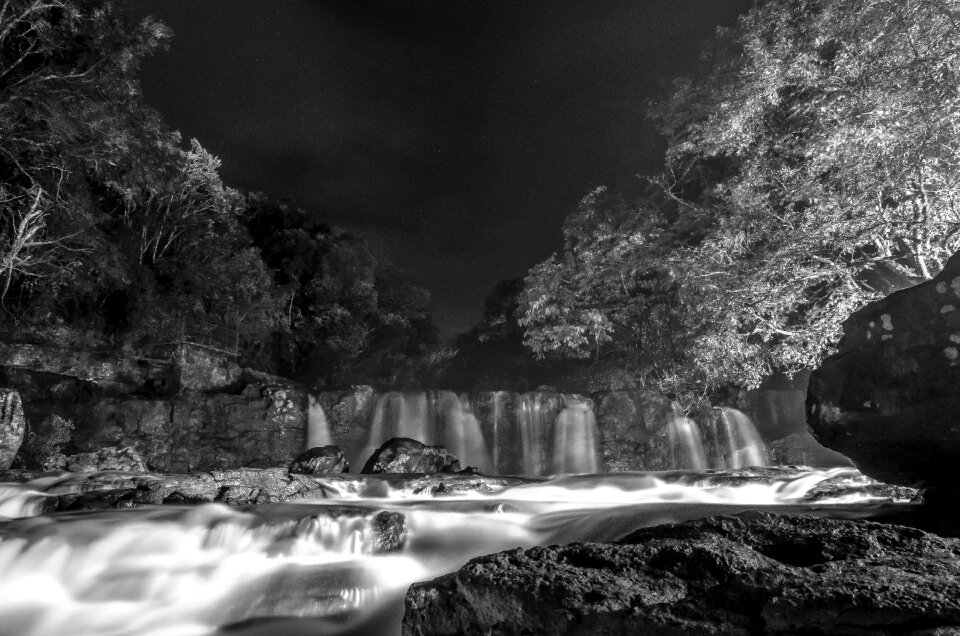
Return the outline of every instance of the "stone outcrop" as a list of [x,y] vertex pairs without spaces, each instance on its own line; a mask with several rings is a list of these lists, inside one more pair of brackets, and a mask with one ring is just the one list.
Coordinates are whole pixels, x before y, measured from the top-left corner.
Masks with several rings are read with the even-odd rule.
[[871,634],[886,633],[945,634],[960,631],[960,540],[944,538],[900,526],[754,512],[657,527],[635,533],[618,544],[576,544],[509,551],[474,559],[455,573],[412,586],[407,593],[403,629],[404,635],[637,634],[699,635],[704,634]]
[[[86,402],[75,402],[68,400],[36,400],[26,405],[30,421],[39,423],[35,436],[45,438],[51,431],[43,424],[53,417],[69,417],[75,424],[69,443],[63,452],[73,454],[95,452],[104,447],[133,447],[141,455],[149,469],[168,472],[187,472],[248,466],[261,468],[284,465],[303,451],[307,416],[307,396],[302,391],[279,385],[250,384],[240,394],[220,393],[210,394],[190,393],[164,398],[151,398],[139,396],[98,396]],[[33,455],[23,457],[28,468],[41,468],[40,462]]]
[[844,324],[844,335],[834,356],[829,357],[811,376],[808,399],[808,422],[819,442],[852,458],[862,472],[884,482],[935,487],[942,492],[956,492],[960,485],[960,400],[960,254],[953,256],[936,279],[902,290],[857,311]]
[[347,472],[349,468],[346,458],[340,448],[334,445],[328,445],[309,449],[295,458],[288,467],[289,472],[301,474],[316,475]]
[[77,473],[107,471],[134,472],[147,472],[147,467],[142,457],[133,447],[128,446],[122,448],[110,447],[104,448],[94,452],[78,454],[64,457],[64,468],[69,471]]
[[361,472],[365,474],[390,473],[450,473],[459,472],[461,468],[459,460],[444,448],[440,446],[427,446],[418,441],[407,438],[392,438],[380,446],[365,464]]
[[26,425],[20,396],[18,392],[12,389],[0,388],[0,470],[6,470],[10,467],[23,441]]

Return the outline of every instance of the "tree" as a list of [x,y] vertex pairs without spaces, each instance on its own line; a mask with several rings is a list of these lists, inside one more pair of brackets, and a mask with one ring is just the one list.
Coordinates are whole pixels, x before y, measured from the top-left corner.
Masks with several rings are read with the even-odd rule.
[[313,384],[335,384],[362,380],[388,382],[393,371],[409,358],[419,355],[436,336],[425,310],[430,294],[406,282],[396,269],[378,260],[360,237],[315,221],[306,211],[285,203],[271,204],[259,196],[250,196],[244,221],[265,262],[272,271],[275,287],[282,295],[282,328],[275,330],[271,350],[261,352],[281,371]]
[[960,245],[960,93],[957,89],[960,72],[960,4],[955,0],[770,0],[756,4],[735,29],[723,31],[707,50],[707,71],[701,81],[677,80],[671,95],[651,109],[669,143],[666,170],[654,180],[660,193],[624,207],[588,197],[567,224],[564,254],[533,269],[528,277],[524,308],[528,343],[536,352],[641,354],[637,375],[676,395],[704,395],[729,382],[750,387],[772,370],[791,371],[817,364],[839,337],[842,319],[863,304],[895,288],[930,277]]

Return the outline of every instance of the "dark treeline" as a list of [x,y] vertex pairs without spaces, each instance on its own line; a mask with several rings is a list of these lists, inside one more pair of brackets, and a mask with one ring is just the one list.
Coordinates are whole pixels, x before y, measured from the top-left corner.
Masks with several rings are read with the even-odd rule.
[[0,11],[0,328],[6,337],[76,346],[142,349],[187,337],[238,351],[243,362],[318,384],[387,376],[436,338],[425,309],[429,295],[405,282],[396,270],[378,260],[359,237],[324,226],[303,210],[231,189],[218,176],[219,161],[193,139],[186,145],[143,100],[136,74],[141,59],[166,47],[172,33],[152,17],[134,24],[124,6],[104,0],[9,0]]

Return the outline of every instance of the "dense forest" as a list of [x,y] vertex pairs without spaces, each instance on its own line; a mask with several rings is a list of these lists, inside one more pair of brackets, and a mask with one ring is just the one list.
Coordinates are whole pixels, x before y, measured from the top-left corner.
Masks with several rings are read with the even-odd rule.
[[843,319],[874,298],[935,275],[960,242],[960,8],[953,0],[769,0],[757,3],[733,29],[723,30],[704,50],[702,76],[676,80],[667,97],[649,106],[649,114],[669,141],[664,172],[647,177],[644,195],[631,198],[600,188],[588,194],[565,222],[563,251],[530,270],[518,300],[526,345],[539,356],[581,359],[628,369],[635,381],[693,404],[730,386],[756,386],[771,371],[791,372],[816,365],[838,340]]
[[315,214],[225,186],[218,174],[220,162],[195,139],[186,143],[144,101],[136,75],[143,57],[164,50],[173,34],[152,17],[135,24],[125,6],[105,0],[7,0],[0,9],[0,328],[8,339],[146,351],[155,345],[187,339],[237,352],[241,361],[314,384],[381,376],[437,339],[426,310],[428,293],[407,283],[396,269],[376,259],[360,237],[318,223]]

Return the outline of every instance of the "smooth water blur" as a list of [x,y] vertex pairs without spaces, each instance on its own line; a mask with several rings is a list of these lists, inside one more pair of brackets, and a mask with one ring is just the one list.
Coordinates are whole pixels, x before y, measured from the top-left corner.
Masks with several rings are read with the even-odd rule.
[[[43,499],[69,482],[69,475],[0,486],[0,545],[0,634],[24,636],[209,634],[231,624],[230,633],[398,633],[403,594],[409,584],[455,570],[472,557],[511,548],[584,540],[613,540],[641,527],[751,509],[859,517],[873,515],[882,506],[903,505],[873,494],[872,482],[854,470],[799,471],[769,470],[765,471],[590,474],[560,477],[484,493],[471,491],[434,496],[413,493],[414,476],[336,478],[344,499],[265,505],[237,509],[218,504],[152,507],[123,511],[66,513],[37,517]],[[382,511],[401,513],[406,519],[407,539],[402,551],[378,554],[376,515]]]

